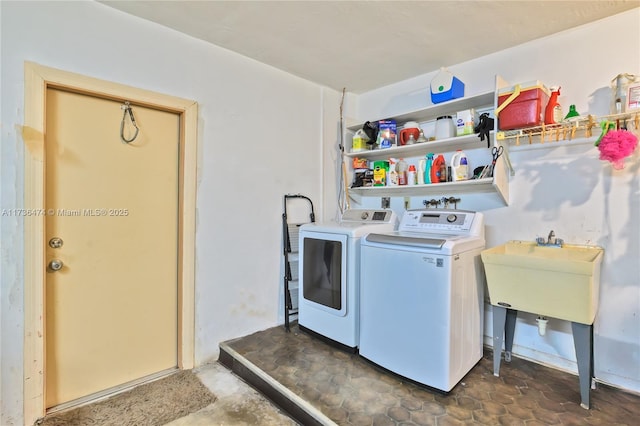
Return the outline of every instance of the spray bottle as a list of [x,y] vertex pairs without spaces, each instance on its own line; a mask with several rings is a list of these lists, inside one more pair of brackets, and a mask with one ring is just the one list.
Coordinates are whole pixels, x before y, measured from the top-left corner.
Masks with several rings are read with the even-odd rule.
[[563,115],[561,106],[558,101],[558,98],[560,94],[560,87],[552,87],[551,90],[552,91],[551,96],[545,110],[545,119],[544,121],[546,125],[558,123],[562,121]]
[[389,158],[389,170],[386,181],[386,185],[389,186],[397,186],[399,182],[398,181],[397,164],[398,160],[394,158]]

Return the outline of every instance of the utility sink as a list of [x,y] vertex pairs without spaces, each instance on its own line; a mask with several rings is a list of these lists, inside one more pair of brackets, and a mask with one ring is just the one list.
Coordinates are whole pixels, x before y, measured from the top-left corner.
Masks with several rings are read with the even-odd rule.
[[523,241],[510,241],[505,244],[482,251],[481,256],[484,264],[490,300],[490,304],[507,308],[589,325],[593,324],[598,306],[600,268],[603,256],[603,249],[595,246],[565,244],[561,247],[538,246],[535,242]]

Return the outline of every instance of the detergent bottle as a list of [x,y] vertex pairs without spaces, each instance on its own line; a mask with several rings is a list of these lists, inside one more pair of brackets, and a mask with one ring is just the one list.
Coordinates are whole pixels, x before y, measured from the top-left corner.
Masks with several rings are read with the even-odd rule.
[[562,121],[563,115],[561,106],[558,101],[558,98],[560,94],[560,87],[552,87],[551,90],[552,92],[549,100],[545,110],[545,117],[544,121],[546,125],[558,123]]
[[468,160],[465,154],[462,150],[457,150],[455,154],[452,156],[451,163],[451,167],[452,181],[459,181],[466,180],[468,175]]
[[446,177],[443,181],[443,177],[441,173],[442,169],[442,165],[445,163],[444,156],[440,154],[433,161],[431,169],[431,183],[437,183],[441,182],[446,181]]
[[427,184],[432,183],[431,177],[433,162],[434,153],[428,153],[427,156],[425,164],[424,173],[424,183]]

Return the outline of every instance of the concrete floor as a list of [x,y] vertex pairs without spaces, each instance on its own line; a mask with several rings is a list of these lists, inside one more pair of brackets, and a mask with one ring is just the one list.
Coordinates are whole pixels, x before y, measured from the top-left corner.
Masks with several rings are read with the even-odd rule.
[[299,425],[285,414],[267,399],[239,378],[228,369],[217,363],[212,363],[198,368],[195,372],[199,378],[218,398],[214,403],[194,413],[169,423],[170,426],[218,426],[249,425],[274,426]]
[[[285,333],[281,327],[276,327],[221,344],[220,363],[206,365],[196,370],[198,377],[219,398],[216,402],[199,411],[168,424],[173,426],[258,425],[360,425],[365,426],[398,425],[454,425],[471,424],[494,425],[633,425],[640,416],[640,395],[632,394],[601,384],[591,393],[592,410],[581,409],[577,376],[519,359],[503,364],[500,377],[493,376],[491,351],[487,350],[484,357],[452,392],[446,395],[416,385],[365,362],[357,355],[344,352],[293,328],[291,333]],[[275,401],[301,422],[296,422],[270,400]],[[269,396],[269,400],[257,389]]]
[[591,410],[581,408],[578,376],[518,358],[502,363],[499,378],[493,375],[493,351],[485,347],[485,355],[450,393],[446,394],[418,385],[373,365],[356,354],[346,352],[298,330],[294,325],[288,334],[280,327],[275,327],[221,344],[220,362],[265,394],[304,425],[402,426],[417,425],[519,425],[523,426],[554,425],[637,425],[640,417],[640,396],[601,384],[591,391]]

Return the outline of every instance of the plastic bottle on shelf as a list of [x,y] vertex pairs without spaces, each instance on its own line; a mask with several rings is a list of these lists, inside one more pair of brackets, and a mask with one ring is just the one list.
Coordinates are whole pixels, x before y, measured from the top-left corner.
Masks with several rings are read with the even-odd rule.
[[455,154],[452,156],[451,163],[451,167],[452,181],[459,181],[466,180],[468,176],[468,160],[465,153],[461,150],[457,150]]
[[397,166],[398,160],[394,158],[389,158],[389,171],[386,182],[386,186],[396,186],[400,183],[399,182],[397,170]]
[[364,131],[365,130],[359,129],[354,135],[352,139],[352,148],[351,152],[357,152],[364,151],[368,148],[366,143],[370,140]]
[[404,159],[400,158],[397,164],[396,169],[398,177],[398,185],[407,185],[407,174],[408,166]]
[[445,162],[444,156],[440,154],[433,161],[431,169],[431,183],[437,183],[442,182],[447,179],[443,180],[442,171],[442,167]]
[[428,153],[427,156],[425,164],[424,173],[424,183],[427,184],[432,183],[431,177],[431,173],[433,162],[434,153]]
[[414,164],[410,165],[409,166],[407,173],[407,185],[415,185],[416,183],[416,176],[417,174],[416,169]]
[[546,125],[552,124],[559,123],[563,120],[563,114],[561,106],[558,101],[558,98],[560,94],[560,87],[552,87],[551,90],[552,91],[551,96],[545,109],[545,119],[544,121]]
[[571,104],[569,110],[569,111],[565,117],[564,118],[565,122],[566,121],[573,119],[576,119],[580,117],[580,114],[577,112],[576,107],[574,104]]
[[448,172],[447,172],[449,168],[447,166],[443,156],[441,165],[440,170],[440,177],[439,175],[440,182],[446,182],[450,180],[448,176]]
[[419,159],[417,174],[416,172],[417,178],[417,184],[421,185],[426,183],[425,182],[424,180],[425,176],[426,162],[427,162],[426,157],[420,160]]

